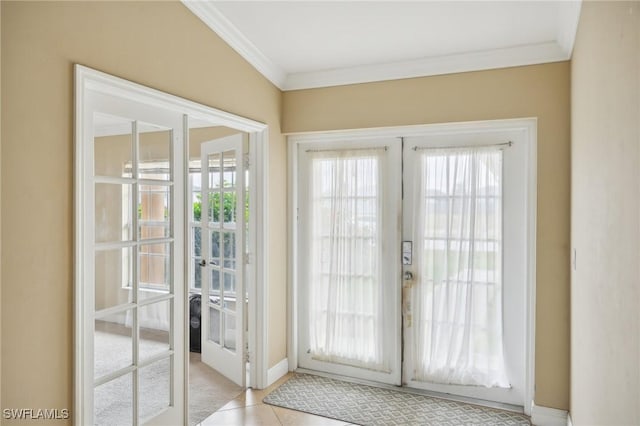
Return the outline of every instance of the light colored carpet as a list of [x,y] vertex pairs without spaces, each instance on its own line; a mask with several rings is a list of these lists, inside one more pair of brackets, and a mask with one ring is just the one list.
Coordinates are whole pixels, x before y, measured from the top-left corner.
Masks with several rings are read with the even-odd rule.
[[[189,353],[190,366],[189,381],[189,424],[194,425],[202,421],[241,393],[243,389],[201,362],[201,356],[197,353]],[[132,361],[130,329],[118,324],[97,322],[96,326],[94,367],[96,374],[96,378],[130,365]],[[94,395],[94,410],[95,424],[121,426],[132,424],[132,374],[130,373],[96,388]],[[155,415],[169,405],[169,358],[165,358],[140,370],[139,383],[140,397],[139,412],[142,419]],[[168,338],[160,333],[141,331],[141,352],[150,355],[166,350]]]
[[466,425],[530,425],[529,418],[520,414],[426,396],[363,385],[306,374],[297,374],[264,398],[265,403],[361,425],[423,425],[453,426]]

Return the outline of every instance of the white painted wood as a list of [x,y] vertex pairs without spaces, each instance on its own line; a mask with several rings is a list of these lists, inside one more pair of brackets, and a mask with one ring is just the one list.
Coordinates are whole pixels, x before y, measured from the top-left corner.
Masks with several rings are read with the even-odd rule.
[[288,373],[289,369],[288,359],[286,357],[268,370],[267,387],[270,386],[282,377]]
[[365,8],[358,4],[318,3],[311,6],[300,3],[283,3],[203,2],[182,0],[188,8],[269,80],[282,90],[292,90],[453,73],[570,60],[580,9],[581,1],[476,3],[461,9],[455,3],[439,2],[417,2],[400,5],[379,3]]
[[[93,423],[94,388],[123,374],[131,374],[133,390],[133,423],[137,425],[145,421],[168,424],[178,422],[184,417],[184,368],[185,352],[183,331],[184,303],[184,253],[181,248],[185,239],[181,228],[172,225],[184,222],[184,209],[182,189],[183,181],[182,155],[183,119],[181,114],[136,101],[91,90],[83,89],[83,136],[76,142],[84,152],[83,158],[82,219],[76,218],[84,223],[81,245],[82,281],[85,290],[82,300],[76,300],[81,305],[83,342],[82,353],[84,367],[82,371],[82,387],[85,397],[81,410],[83,418],[77,418],[84,424]],[[93,118],[96,111],[133,119],[134,147],[137,147],[137,120],[160,125],[173,130],[169,166],[172,171],[172,179],[176,189],[171,192],[170,220],[173,236],[161,240],[179,248],[171,253],[171,286],[168,294],[139,303],[137,299],[137,279],[132,284],[133,303],[116,306],[99,312],[95,312],[94,291],[95,278],[94,269],[94,256],[100,245],[95,243],[95,180],[93,174],[94,155],[93,146]],[[139,359],[139,323],[135,314],[145,304],[161,300],[168,301],[174,320],[169,324],[171,349],[154,360],[171,358],[170,406],[150,419],[139,419],[137,408],[140,397],[138,390],[139,372],[149,362]],[[99,380],[94,381],[93,367],[94,363],[93,345],[94,333],[94,321],[107,311],[116,311],[132,305],[132,324],[133,364],[130,368],[113,372]],[[140,183],[136,177],[137,163],[136,149],[134,149],[133,159],[134,183]],[[137,215],[133,214],[133,229],[132,240],[136,242],[138,230],[135,219]],[[134,184],[133,200],[137,200]],[[130,207],[136,211],[136,202]],[[137,241],[133,247],[143,244]]]
[[[93,146],[85,146],[84,141],[93,139],[92,117],[88,113],[89,103],[87,97],[88,92],[107,94],[178,113],[184,116],[184,141],[188,140],[188,117],[200,128],[203,124],[224,126],[250,133],[251,152],[255,152],[255,182],[256,202],[250,206],[251,216],[256,218],[256,249],[255,295],[250,301],[255,301],[255,307],[250,307],[255,313],[254,323],[256,332],[249,344],[252,355],[256,359],[255,370],[251,375],[251,387],[264,388],[267,380],[268,317],[268,237],[268,126],[264,124],[181,98],[79,65],[75,65],[74,109],[75,113],[74,152],[74,238],[75,242],[74,283],[74,393],[73,401],[74,419],[75,425],[82,425],[93,412],[92,384],[93,374],[92,362],[88,362],[93,353],[92,321],[86,301],[94,301],[93,289],[84,285],[86,277],[94,277],[93,265],[86,264],[87,247],[94,242],[93,227],[93,218],[85,215],[84,205],[94,205],[94,199],[85,195],[92,169]],[[182,326],[184,348],[188,347],[188,322],[184,313],[188,309],[186,296],[183,305],[176,310],[176,317],[184,319]],[[183,387],[183,406],[188,407],[187,380],[174,385]],[[182,154],[174,154],[185,158],[184,171],[188,169],[187,159],[188,147],[185,142]],[[184,377],[188,377],[188,363],[182,361]],[[184,410],[183,424],[188,422],[188,412]],[[188,249],[185,238],[183,244],[184,250]],[[182,204],[186,202],[186,192]]]
[[555,62],[568,60],[569,56],[554,42],[545,42],[537,44],[457,54],[378,64],[349,67],[309,72],[293,73],[289,74],[282,89],[286,91],[372,82],[476,71]]
[[567,411],[548,407],[538,406],[532,403],[531,420],[532,425],[537,426],[565,426],[571,422]]
[[[290,198],[289,213],[293,219],[297,216],[298,202],[296,198],[298,179],[297,149],[299,144],[316,143],[338,143],[345,140],[361,141],[373,138],[421,136],[426,135],[445,135],[454,131],[460,133],[478,133],[494,131],[519,131],[526,134],[527,155],[526,170],[526,194],[527,274],[526,287],[527,301],[524,327],[527,335],[525,355],[524,402],[523,410],[525,414],[530,415],[534,392],[535,364],[535,334],[536,248],[537,170],[537,118],[512,119],[405,126],[325,132],[292,133],[288,135],[289,151],[289,192],[295,195]],[[299,283],[298,269],[297,226],[295,220],[290,220],[290,263],[289,267],[290,285],[290,294],[288,314],[290,318],[290,324],[298,324],[297,295]],[[293,331],[291,326],[288,337],[288,348],[289,367],[291,371],[301,366],[296,357],[299,351],[298,333]]]
[[289,219],[288,236],[288,265],[287,276],[288,280],[287,317],[288,328],[287,343],[287,355],[289,362],[290,371],[295,370],[298,366],[298,302],[298,294],[297,290],[298,278],[298,222],[298,147],[295,137],[289,137],[287,141],[288,156],[287,191],[289,195],[288,200],[288,215]]
[[[245,345],[245,308],[244,297],[246,285],[244,274],[246,253],[245,252],[245,176],[243,164],[244,152],[244,134],[238,134],[210,141],[201,144],[201,163],[202,167],[201,178],[201,196],[202,255],[206,265],[202,267],[201,338],[202,361],[232,381],[244,388],[246,384]],[[236,164],[235,176],[236,222],[233,230],[224,227],[211,227],[214,218],[209,218],[208,203],[210,191],[214,189],[209,186],[210,171],[208,166],[210,156],[215,155],[223,156],[228,151],[233,151]],[[209,260],[211,256],[211,232],[219,232],[219,263],[220,270],[235,277],[235,308],[231,311],[224,308],[224,301],[221,297],[224,293],[224,280],[222,271],[219,276],[219,293],[215,295],[211,293],[211,279],[212,265]],[[226,230],[235,234],[235,256],[236,266],[233,272],[223,267],[223,234]],[[231,315],[235,322],[235,332],[233,336],[234,350],[227,349],[225,345],[227,341],[226,324],[227,315]],[[210,309],[216,310],[219,314],[218,343],[210,339],[211,324],[210,319]],[[222,189],[216,191],[220,196],[220,205],[219,209],[220,223],[224,220]],[[221,169],[218,175],[221,189],[223,186],[224,173]],[[220,298],[217,306],[211,301],[216,297]]]
[[572,420],[571,418],[571,414],[569,413],[567,413],[567,426],[573,426]]
[[266,56],[247,38],[214,6],[213,2],[186,0],[181,0],[184,5],[190,10],[246,60],[259,72],[276,86],[282,89],[286,76],[285,72],[279,66]]
[[582,4],[582,0],[574,1],[566,1],[558,2],[557,6],[559,10],[557,16],[559,23],[557,30],[558,32],[556,40],[558,44],[567,55],[569,59],[571,58],[577,32],[581,9]]

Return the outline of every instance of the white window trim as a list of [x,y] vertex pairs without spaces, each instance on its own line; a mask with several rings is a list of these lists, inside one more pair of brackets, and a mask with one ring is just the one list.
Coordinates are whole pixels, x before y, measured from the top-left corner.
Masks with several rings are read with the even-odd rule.
[[[81,65],[75,64],[74,69],[75,76],[74,91],[74,286],[74,392],[73,400],[74,424],[80,426],[85,416],[83,399],[85,394],[86,368],[83,364],[85,344],[84,332],[88,316],[84,309],[85,290],[83,285],[85,273],[82,262],[84,250],[83,198],[85,182],[83,178],[89,165],[84,163],[85,153],[83,141],[86,125],[93,119],[84,116],[86,98],[89,91],[107,94],[178,112],[184,115],[186,130],[189,118],[208,121],[215,120],[216,124],[249,133],[250,153],[250,164],[253,168],[256,183],[250,189],[253,202],[250,207],[251,229],[255,229],[254,248],[251,258],[254,266],[249,276],[255,284],[249,286],[249,297],[255,306],[250,308],[248,313],[249,329],[250,386],[259,389],[266,387],[268,378],[268,320],[269,266],[268,261],[269,231],[268,180],[269,164],[268,160],[269,132],[268,125],[131,82]],[[189,322],[186,314],[184,320],[185,348],[189,347]],[[184,143],[186,171],[188,169],[188,144]],[[185,407],[188,407],[187,380],[185,380]],[[188,313],[188,295],[184,296],[184,310]],[[187,361],[184,366],[185,378],[189,378]],[[188,408],[185,412],[184,424],[188,424]],[[188,219],[181,226],[188,231]],[[189,248],[185,237],[185,254]],[[185,184],[185,198],[189,195]]]
[[321,142],[327,143],[347,140],[352,141],[375,138],[390,137],[404,137],[459,133],[474,133],[486,131],[519,130],[524,132],[527,145],[526,195],[527,237],[527,279],[525,292],[527,296],[525,325],[527,332],[525,354],[524,413],[530,415],[534,400],[535,378],[535,317],[536,295],[536,231],[537,209],[537,117],[526,118],[420,125],[321,132],[288,133],[288,192],[289,196],[288,207],[290,217],[288,257],[289,261],[288,276],[288,348],[287,352],[290,371],[298,368],[298,333],[297,320],[298,314],[297,305],[298,269],[297,265],[298,249],[297,221],[298,213],[297,185],[298,165],[297,156],[299,145]]

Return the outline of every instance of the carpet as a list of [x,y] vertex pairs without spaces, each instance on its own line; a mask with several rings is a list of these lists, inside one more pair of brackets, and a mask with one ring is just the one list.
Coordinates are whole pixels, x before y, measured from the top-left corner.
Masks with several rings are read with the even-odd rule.
[[[200,354],[189,353],[189,425],[196,425],[240,394],[243,389],[203,363]],[[133,375],[129,373],[95,388],[94,399],[94,420],[96,425],[117,426],[132,424],[133,404],[132,406]],[[132,355],[131,330],[122,325],[97,321],[94,344],[95,353],[94,366],[96,378],[132,364]],[[161,411],[169,405],[170,391],[169,375],[170,359],[166,358],[141,369],[138,386],[140,391],[139,416],[144,419]],[[141,329],[140,352],[149,355],[164,351],[168,348],[168,336]]]
[[297,374],[264,398],[265,403],[317,415],[366,426],[383,425],[434,425],[443,426],[466,425],[531,425],[529,418],[521,414],[399,391],[374,387],[306,374]]

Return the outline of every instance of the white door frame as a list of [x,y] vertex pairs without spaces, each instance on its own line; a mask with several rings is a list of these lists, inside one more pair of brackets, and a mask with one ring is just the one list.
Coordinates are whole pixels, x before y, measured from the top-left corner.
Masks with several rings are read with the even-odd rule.
[[[92,337],[84,334],[92,308],[85,305],[86,292],[83,285],[86,272],[83,263],[85,248],[84,238],[86,226],[83,222],[85,182],[83,178],[89,165],[85,164],[84,135],[88,124],[93,122],[92,117],[85,117],[84,111],[87,97],[91,92],[107,94],[179,113],[184,115],[184,171],[188,171],[188,127],[189,119],[203,120],[249,133],[250,153],[250,165],[255,184],[250,187],[250,197],[253,201],[250,206],[251,229],[255,229],[254,284],[249,286],[249,334],[250,386],[259,389],[267,387],[268,347],[268,264],[267,259],[269,235],[268,230],[268,126],[264,124],[175,96],[77,64],[73,67],[75,72],[74,111],[74,313],[74,425],[83,425],[86,414],[85,394],[90,393],[87,384],[93,382],[93,377],[87,377],[86,352],[85,346]],[[188,424],[188,357],[184,356],[184,367],[185,423]],[[184,347],[189,348],[189,322],[186,313],[183,317]],[[183,176],[185,205],[188,197],[187,176]],[[184,289],[184,313],[188,312],[187,285]],[[186,236],[189,224],[183,218],[182,226]],[[188,253],[187,238],[184,238],[184,254]],[[188,268],[185,268],[184,283],[188,282]]]
[[403,137],[458,133],[476,133],[488,131],[505,130],[524,131],[527,146],[526,195],[526,228],[527,239],[526,298],[525,327],[527,332],[525,352],[524,413],[530,415],[534,398],[535,376],[535,317],[536,295],[536,228],[537,206],[537,117],[529,118],[434,124],[324,132],[288,133],[288,186],[289,200],[288,207],[291,219],[289,226],[288,275],[289,289],[288,306],[288,358],[291,371],[298,367],[298,329],[297,325],[298,269],[297,265],[298,249],[297,219],[298,213],[298,184],[297,180],[298,170],[297,152],[299,144],[342,141],[345,145],[352,141],[375,138],[392,137]]

